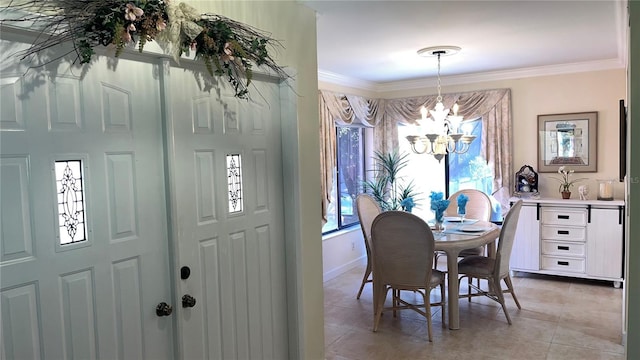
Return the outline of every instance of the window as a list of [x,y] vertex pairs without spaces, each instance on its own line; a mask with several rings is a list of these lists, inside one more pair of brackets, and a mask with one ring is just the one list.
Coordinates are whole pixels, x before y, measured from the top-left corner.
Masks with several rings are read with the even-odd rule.
[[55,161],[54,171],[55,171],[58,208],[58,226],[59,230],[58,235],[60,245],[64,245],[86,241],[87,237],[85,214],[85,196],[82,160],[65,160],[63,161]]
[[452,194],[459,190],[466,189],[477,189],[487,194],[492,194],[493,174],[486,161],[481,155],[482,129],[483,125],[481,119],[477,119],[466,123],[464,131],[477,136],[476,140],[472,142],[468,151],[462,154],[453,154],[449,155],[448,160],[449,169],[448,174],[449,194]]
[[360,127],[344,127],[338,126],[336,129],[336,168],[333,175],[333,186],[331,192],[331,201],[327,210],[327,222],[323,227],[322,232],[326,233],[344,228],[358,223],[355,199],[357,195],[363,192],[363,188],[365,156],[364,146],[365,142],[364,128]]
[[413,181],[418,196],[414,200],[417,206],[413,208],[412,213],[426,220],[433,219],[434,215],[429,206],[429,195],[431,191],[445,192],[445,160],[438,161],[431,155],[414,153],[406,137],[415,131],[412,126],[407,125],[405,126],[398,126],[398,141],[400,153],[407,153],[408,166],[404,168],[402,176],[407,181]]
[[241,158],[240,154],[227,154],[226,158],[228,186],[228,203],[229,213],[238,213],[243,211],[243,194],[242,183]]
[[429,207],[429,195],[432,190],[442,192],[447,196],[461,189],[468,189],[472,188],[480,190],[488,194],[492,194],[493,175],[486,161],[481,155],[482,131],[483,122],[479,119],[465,121],[463,132],[477,136],[466,153],[462,154],[452,154],[439,161],[431,155],[413,153],[407,140],[406,136],[412,133],[411,126],[399,126],[398,131],[400,152],[409,152],[407,172],[402,175],[409,179],[413,179],[416,186],[416,191],[420,194],[417,205],[412,212],[424,219],[433,219],[433,213]]

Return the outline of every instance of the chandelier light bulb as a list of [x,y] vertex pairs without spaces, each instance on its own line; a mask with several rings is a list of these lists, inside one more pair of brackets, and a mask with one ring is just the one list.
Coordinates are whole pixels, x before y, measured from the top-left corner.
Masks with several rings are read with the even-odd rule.
[[[452,107],[452,115],[450,109],[444,107],[441,91],[440,64],[441,56],[451,55],[458,52],[461,48],[454,46],[439,46],[426,48],[419,50],[418,54],[422,56],[437,56],[438,65],[437,80],[437,102],[433,110],[428,110],[424,105],[420,108],[421,120],[416,120],[416,131],[415,135],[408,135],[407,139],[411,145],[413,152],[420,154],[426,153],[432,155],[439,161],[447,154],[452,153],[464,153],[468,151],[470,144],[477,136],[470,135],[470,129],[466,129],[468,124],[462,125],[463,121],[463,117],[458,115],[459,106],[456,102]],[[465,135],[459,133],[461,124],[465,130]],[[429,114],[432,121],[426,121]],[[425,130],[427,130],[425,134],[421,133]],[[421,146],[417,146],[418,142]]]

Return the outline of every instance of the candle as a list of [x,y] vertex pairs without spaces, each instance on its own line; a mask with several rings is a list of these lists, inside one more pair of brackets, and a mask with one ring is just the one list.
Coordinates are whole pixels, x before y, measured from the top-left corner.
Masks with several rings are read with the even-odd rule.
[[453,115],[455,116],[448,116],[448,119],[451,125],[451,132],[455,134],[458,134],[459,132],[460,125],[462,121],[463,117],[461,116],[457,116]]
[[611,180],[598,180],[599,183],[598,200],[613,200],[613,181]]
[[462,128],[462,130],[465,135],[470,135],[472,131],[472,125],[470,123],[466,122],[461,126]]
[[428,111],[426,107],[422,106],[420,110],[421,114],[421,120],[425,120],[427,119]]

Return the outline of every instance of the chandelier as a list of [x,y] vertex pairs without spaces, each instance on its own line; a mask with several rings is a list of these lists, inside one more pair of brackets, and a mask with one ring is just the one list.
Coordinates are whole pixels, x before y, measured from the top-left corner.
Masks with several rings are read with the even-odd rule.
[[[458,115],[459,108],[457,102],[452,108],[454,114],[450,114],[450,109],[445,108],[442,102],[441,89],[440,66],[440,60],[442,55],[451,55],[458,52],[461,48],[454,46],[439,46],[420,49],[417,53],[422,56],[437,56],[438,69],[437,76],[437,102],[434,109],[429,110],[424,106],[421,107],[421,119],[416,120],[416,134],[405,137],[411,144],[412,151],[418,154],[428,154],[433,155],[439,162],[446,154],[453,153],[466,153],[476,136],[474,135],[460,133],[460,129],[463,117]],[[426,117],[429,112],[431,118]]]

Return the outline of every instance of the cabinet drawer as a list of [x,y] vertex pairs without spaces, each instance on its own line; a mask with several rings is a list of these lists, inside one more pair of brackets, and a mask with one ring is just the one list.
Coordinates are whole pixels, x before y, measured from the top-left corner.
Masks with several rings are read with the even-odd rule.
[[557,240],[570,241],[585,242],[586,236],[586,227],[577,227],[555,226],[551,226],[543,225],[541,228],[541,238],[544,240]]
[[585,226],[587,223],[587,213],[586,209],[577,209],[555,208],[550,208],[544,209],[543,207],[542,213],[542,217],[541,219],[543,224],[558,225],[581,226]]
[[584,257],[586,252],[586,245],[583,243],[568,242],[550,241],[542,241],[542,253],[546,255],[568,256],[573,257]]
[[542,256],[542,269],[545,270],[562,271],[566,272],[585,273],[585,260],[578,258],[571,258],[552,256]]

